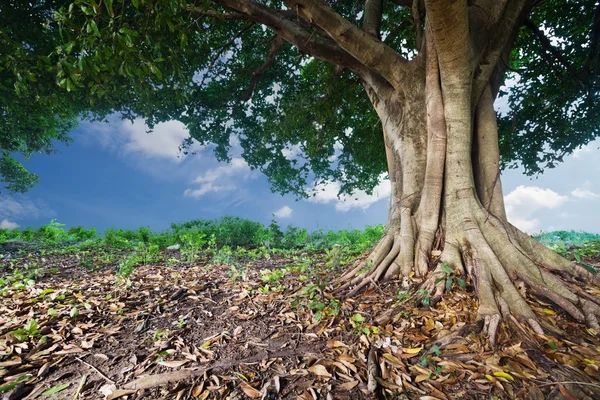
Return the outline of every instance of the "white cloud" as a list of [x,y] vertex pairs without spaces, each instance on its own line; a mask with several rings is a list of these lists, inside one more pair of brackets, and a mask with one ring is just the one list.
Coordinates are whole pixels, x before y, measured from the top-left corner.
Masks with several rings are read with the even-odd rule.
[[520,185],[504,197],[507,215],[510,222],[524,231],[531,232],[539,228],[539,220],[532,215],[540,210],[547,209],[554,209],[561,206],[568,201],[568,197],[559,194],[550,189],[545,189],[534,186],[528,186]]
[[278,210],[274,212],[274,215],[278,218],[288,218],[292,216],[293,211],[290,207],[286,206],[284,206]]
[[0,197],[0,218],[13,220],[15,219],[24,218],[35,219],[44,216],[50,216],[55,213],[44,204],[39,202],[36,203],[29,199],[25,198],[18,199],[13,197]]
[[[180,162],[184,158],[179,149],[184,140],[189,137],[189,133],[184,124],[178,121],[170,121],[157,124],[151,132],[143,119],[137,119],[132,123],[127,120],[118,120],[114,118],[107,124],[92,124],[88,131],[105,147],[124,155],[134,154],[147,158],[153,158],[166,159],[175,162]],[[200,146],[192,146],[193,151],[199,150]]]
[[577,198],[586,199],[593,199],[600,198],[600,195],[596,194],[589,190],[577,188],[571,192],[571,195]]
[[294,145],[282,149],[281,152],[284,157],[290,161],[296,159],[303,154],[301,147],[298,145],[294,144]]
[[204,174],[199,175],[193,182],[201,186],[197,187],[184,190],[184,195],[188,197],[198,198],[208,193],[212,192],[216,193],[233,191],[239,187],[239,182],[257,177],[244,160],[240,158],[233,158],[229,164],[212,169],[207,170]]
[[383,179],[386,174],[380,175],[380,183],[374,189],[371,195],[361,190],[355,192],[351,195],[343,195],[338,198],[338,194],[342,185],[338,182],[328,182],[315,185],[314,190],[309,193],[315,195],[307,200],[311,202],[325,204],[334,203],[337,211],[346,212],[354,208],[365,209],[369,208],[372,204],[382,199],[388,198],[391,192],[391,185],[388,179]]
[[589,144],[581,147],[573,151],[572,156],[575,159],[582,159],[586,154],[590,154],[591,153],[595,150],[594,146],[595,145],[591,143]]
[[0,223],[0,229],[5,229],[10,230],[18,228],[20,226],[15,222],[13,222],[6,219],[3,219]]
[[170,121],[156,125],[151,133],[147,133],[148,128],[142,120],[137,120],[132,124],[125,120],[122,127],[128,136],[128,141],[125,146],[124,151],[130,153],[138,153],[150,157],[172,159],[178,161],[182,160],[180,156],[179,147],[185,139],[189,137],[189,133],[185,125],[178,121]]

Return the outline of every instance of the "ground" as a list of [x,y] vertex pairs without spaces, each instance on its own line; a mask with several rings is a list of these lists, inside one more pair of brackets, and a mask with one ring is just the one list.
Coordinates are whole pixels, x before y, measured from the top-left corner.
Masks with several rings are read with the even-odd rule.
[[[470,282],[462,282],[448,274],[449,289],[440,302],[430,305],[426,297],[419,302],[418,281],[388,282],[346,299],[334,297],[328,283],[348,267],[336,259],[334,251],[310,253],[286,252],[236,259],[203,256],[185,263],[178,250],[161,253],[155,262],[137,266],[130,275],[115,270],[106,251],[90,250],[85,253],[47,252],[21,246],[18,250],[4,248],[0,268],[6,286],[0,293],[0,394],[7,399],[51,398],[56,399],[190,399],[365,399],[369,398],[434,399],[594,398],[599,387],[600,341],[594,332],[525,293],[528,302],[541,319],[556,329],[555,336],[540,336],[524,328],[522,333],[501,329],[496,350],[490,349],[485,337],[481,336],[475,319],[477,304]],[[588,264],[598,265],[600,259],[585,259]],[[599,295],[598,286],[586,289]],[[376,391],[368,391],[376,383]]]

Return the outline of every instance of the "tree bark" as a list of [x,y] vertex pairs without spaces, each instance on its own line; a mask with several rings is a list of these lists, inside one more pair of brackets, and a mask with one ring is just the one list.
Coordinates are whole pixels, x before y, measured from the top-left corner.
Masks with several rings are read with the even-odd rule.
[[[479,96],[472,95],[480,76],[473,73],[472,63],[473,57],[469,39],[469,19],[466,2],[426,1],[427,15],[425,26],[425,56],[413,61],[412,78],[401,90],[369,73],[362,75],[363,84],[381,121],[385,141],[389,175],[392,187],[389,216],[384,236],[364,263],[358,265],[339,279],[339,290],[349,296],[378,281],[408,277],[423,278],[422,287],[434,301],[440,299],[445,289],[445,280],[449,265],[456,275],[468,278],[473,284],[479,298],[478,318],[484,321],[483,328],[493,347],[496,342],[496,334],[501,321],[527,325],[538,334],[544,334],[539,320],[515,286],[516,281],[524,282],[532,293],[551,301],[573,318],[599,331],[600,301],[582,291],[576,284],[576,280],[593,280],[594,276],[583,268],[562,258],[507,222],[500,180],[498,134],[492,85],[488,84]],[[431,259],[432,249],[442,250],[439,260]]]
[[[381,122],[392,190],[385,234],[365,262],[357,265],[337,280],[339,291],[351,296],[374,282],[403,277],[421,278],[423,289],[435,300],[443,295],[448,266],[454,274],[470,278],[479,297],[478,318],[484,321],[484,330],[493,346],[500,321],[528,324],[537,334],[543,332],[540,322],[515,286],[516,281],[524,283],[531,292],[553,302],[573,318],[599,331],[600,300],[580,289],[576,282],[593,280],[594,276],[584,268],[568,261],[543,246],[508,223],[503,201],[499,164],[498,129],[493,103],[505,70],[500,57],[510,55],[512,43],[535,0],[454,0],[394,1],[413,11],[418,45],[416,55],[410,61],[379,39],[383,3],[379,0],[365,0],[363,29],[359,28],[321,0],[285,0],[288,10],[274,10],[253,0],[212,0],[217,4],[236,12],[243,18],[268,26],[285,40],[313,56],[351,70],[358,76]],[[306,25],[320,33],[314,37],[305,30]],[[439,259],[432,259],[433,249],[442,251]],[[294,13],[296,22],[283,17],[288,12]]]

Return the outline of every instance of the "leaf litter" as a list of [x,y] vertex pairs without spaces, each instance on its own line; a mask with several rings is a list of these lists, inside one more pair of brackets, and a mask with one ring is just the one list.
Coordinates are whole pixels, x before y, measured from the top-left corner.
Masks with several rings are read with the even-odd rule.
[[[551,335],[540,336],[524,327],[518,329],[502,328],[496,349],[490,349],[475,320],[476,299],[467,285],[454,285],[437,305],[417,306],[416,281],[389,282],[347,299],[333,297],[327,283],[339,275],[343,266],[327,267],[322,253],[309,254],[310,268],[294,268],[296,258],[291,253],[244,263],[243,269],[227,264],[211,264],[207,258],[190,263],[168,263],[166,254],[158,262],[136,267],[125,280],[111,266],[92,270],[80,266],[74,254],[41,255],[33,252],[16,259],[20,264],[37,264],[47,271],[39,279],[8,285],[0,292],[0,395],[4,399],[307,399],[489,399],[600,398],[600,352],[598,334],[573,321],[544,302],[526,297]],[[0,270],[7,274],[8,266],[3,259]],[[588,286],[586,290],[598,294],[598,286]]]

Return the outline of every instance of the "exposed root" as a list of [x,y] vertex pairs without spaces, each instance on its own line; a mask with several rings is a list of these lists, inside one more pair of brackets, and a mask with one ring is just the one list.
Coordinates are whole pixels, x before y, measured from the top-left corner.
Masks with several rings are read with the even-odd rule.
[[[420,288],[426,291],[430,306],[442,299],[446,287],[446,279],[449,273],[471,279],[479,300],[477,319],[482,321],[482,333],[488,336],[491,347],[496,345],[499,328],[502,321],[512,323],[523,334],[531,338],[532,333],[543,335],[544,329],[541,322],[514,283],[521,282],[534,295],[550,301],[576,321],[600,332],[600,299],[580,288],[581,281],[589,282],[596,277],[588,271],[562,258],[508,224],[486,212],[474,201],[469,207],[463,207],[463,218],[451,220],[450,232],[446,232],[444,249],[436,266],[427,277],[421,269],[428,268],[433,237],[428,239],[429,245],[422,245],[425,236],[413,240],[417,235],[414,219],[405,209],[401,221],[396,220],[394,226],[379,243],[365,262],[359,264],[337,281],[339,285],[337,292],[342,292],[346,296],[354,296],[366,287],[395,277],[424,278]],[[429,249],[427,254],[423,254],[423,249]]]

